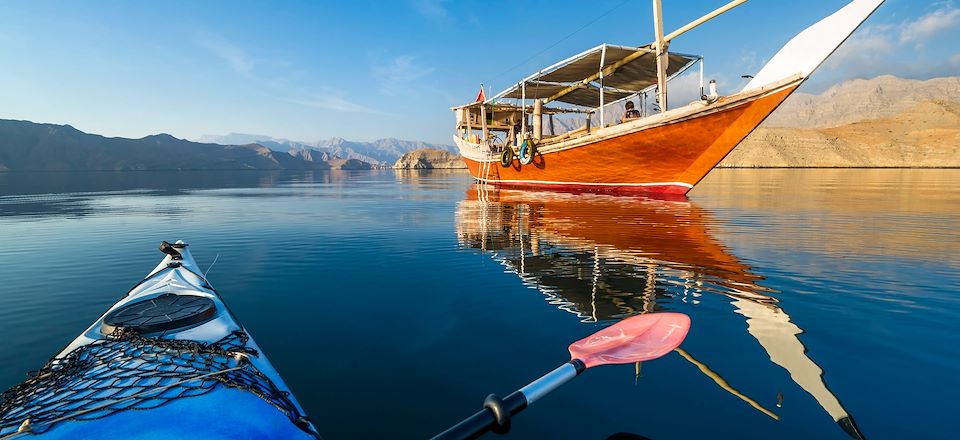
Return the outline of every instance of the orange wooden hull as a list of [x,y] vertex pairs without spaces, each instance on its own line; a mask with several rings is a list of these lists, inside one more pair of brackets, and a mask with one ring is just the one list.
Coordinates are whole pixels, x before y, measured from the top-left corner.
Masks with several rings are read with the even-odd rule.
[[799,84],[793,84],[778,91],[719,110],[593,142],[571,148],[537,154],[532,164],[522,165],[516,158],[510,166],[504,167],[498,162],[483,162],[467,157],[463,158],[471,174],[479,180],[503,186],[542,188],[599,192],[685,194],[707,174],[793,92]]

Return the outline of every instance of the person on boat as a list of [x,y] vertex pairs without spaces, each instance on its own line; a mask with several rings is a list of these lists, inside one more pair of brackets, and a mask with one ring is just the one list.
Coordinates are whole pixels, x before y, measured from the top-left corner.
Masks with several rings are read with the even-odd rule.
[[621,118],[621,123],[640,118],[641,116],[640,111],[636,110],[632,101],[628,100],[625,104],[625,113],[622,119]]

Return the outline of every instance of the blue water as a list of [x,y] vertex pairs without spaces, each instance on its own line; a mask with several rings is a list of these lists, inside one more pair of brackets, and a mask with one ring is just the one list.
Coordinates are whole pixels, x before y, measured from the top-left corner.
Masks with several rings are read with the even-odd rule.
[[326,438],[422,438],[435,434],[475,411],[488,393],[506,394],[567,360],[566,345],[620,318],[651,310],[689,313],[694,324],[682,350],[651,362],[592,369],[516,417],[510,438],[607,438],[622,432],[650,438],[849,438],[836,420],[852,419],[866,438],[951,438],[960,428],[953,397],[960,388],[960,325],[960,170],[716,170],[685,199],[664,200],[506,191],[477,188],[460,172],[342,172],[290,174],[248,172],[0,173],[0,328],[5,336],[0,351],[0,389],[15,385],[78,334],[159,261],[158,242],[183,238],[204,268],[216,260],[208,276],[275,365]]

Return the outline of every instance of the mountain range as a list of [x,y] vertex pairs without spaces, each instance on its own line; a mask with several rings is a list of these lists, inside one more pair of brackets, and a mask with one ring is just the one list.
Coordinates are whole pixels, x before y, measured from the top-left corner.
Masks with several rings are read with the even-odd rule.
[[720,163],[719,167],[960,167],[960,76],[919,80],[904,79],[887,75],[869,79],[858,79],[835,85],[821,94],[795,93],[756,130]]
[[369,169],[373,165],[355,159],[333,158],[315,160],[307,155],[293,155],[286,152],[276,152],[260,144],[232,145],[193,142],[164,134],[153,135],[137,139],[107,137],[83,132],[69,125],[46,124],[13,120],[0,120],[0,171],[115,171],[138,170],[296,170],[334,169]]
[[372,142],[354,142],[339,138],[311,143],[298,142],[256,135],[232,134],[225,136],[204,136],[202,143],[179,139],[167,134],[152,135],[137,139],[102,136],[83,132],[69,125],[62,125],[13,120],[0,120],[0,171],[108,171],[144,170],[290,170],[345,169],[369,169],[391,165],[405,152],[425,148],[450,150],[454,147],[393,139],[383,139]]
[[263,135],[238,133],[231,133],[222,136],[216,135],[203,135],[198,142],[231,145],[260,144],[276,152],[286,152],[292,155],[304,157],[317,157],[322,160],[337,159],[354,159],[369,163],[376,166],[389,166],[399,159],[404,153],[425,148],[456,152],[455,147],[448,145],[433,144],[420,141],[410,141],[391,138],[380,139],[372,142],[363,142],[351,141],[337,137],[313,142],[295,141]]
[[919,104],[937,101],[948,102],[960,102],[960,77],[946,77],[923,80],[903,79],[888,74],[870,79],[856,79],[837,84],[818,95],[799,92],[794,94],[764,122],[763,127],[772,128],[830,128],[866,120],[892,117]]

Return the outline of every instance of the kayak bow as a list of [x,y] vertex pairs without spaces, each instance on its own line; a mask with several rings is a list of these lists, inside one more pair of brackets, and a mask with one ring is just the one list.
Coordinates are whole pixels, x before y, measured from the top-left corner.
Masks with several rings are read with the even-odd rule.
[[317,439],[319,435],[277,372],[200,271],[184,242],[162,243],[160,249],[167,254],[160,264],[76,339],[27,380],[3,393],[0,402],[0,440],[32,436],[48,439],[87,438],[120,438],[143,439],[187,438],[209,439],[266,438]]

